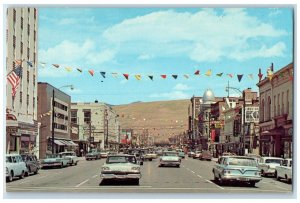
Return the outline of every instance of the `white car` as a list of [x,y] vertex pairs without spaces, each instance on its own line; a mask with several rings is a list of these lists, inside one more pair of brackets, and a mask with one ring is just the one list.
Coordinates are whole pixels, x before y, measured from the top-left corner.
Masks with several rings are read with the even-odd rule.
[[276,166],[275,175],[277,179],[278,180],[282,179],[286,179],[288,183],[291,183],[292,181],[292,159],[288,158],[290,159],[284,159],[281,164],[280,166]]
[[163,153],[163,156],[161,156],[159,164],[159,167],[166,166],[175,166],[179,168],[181,163],[181,158],[179,157],[177,152],[173,151],[167,151]]
[[258,168],[259,168],[261,172],[261,176],[266,176],[268,175],[275,176],[275,170],[276,166],[280,166],[282,160],[284,159],[277,157],[262,157],[259,161]]
[[23,161],[21,156],[16,154],[7,154],[6,157],[6,178],[7,182],[11,182],[12,181],[14,177],[18,177],[21,179],[23,179],[25,175],[28,171],[28,170],[24,161]]
[[58,153],[62,156],[60,157],[64,157],[68,159],[69,159],[69,163],[70,167],[72,165],[77,165],[79,161],[79,158],[77,157],[75,152],[69,151],[71,152],[64,152]]

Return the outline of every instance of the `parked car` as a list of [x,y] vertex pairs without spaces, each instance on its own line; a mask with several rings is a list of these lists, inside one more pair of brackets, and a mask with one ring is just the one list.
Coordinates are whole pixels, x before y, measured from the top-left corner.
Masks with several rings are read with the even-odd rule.
[[211,161],[213,156],[211,152],[207,150],[206,150],[202,151],[202,152],[199,158],[201,160],[206,160]]
[[40,168],[40,165],[38,160],[36,156],[32,154],[21,154],[22,159],[25,163],[27,168],[27,173],[26,171],[25,176],[29,176],[31,174],[29,173],[37,174]]
[[284,159],[277,157],[262,157],[259,162],[258,167],[260,169],[262,177],[263,176],[275,176],[275,170],[276,166],[280,166],[282,160]]
[[185,153],[183,152],[178,152],[178,156],[181,158],[185,158]]
[[75,152],[70,151],[68,152],[63,152],[59,153],[61,157],[66,157],[64,158],[69,159],[69,163],[70,167],[72,165],[77,165],[79,161],[79,158],[77,157]]
[[193,157],[195,153],[196,152],[190,151],[188,153],[188,157]]
[[62,155],[58,154],[47,154],[45,158],[41,160],[41,168],[45,168],[50,167],[50,168],[55,167],[61,167],[61,168],[65,167],[69,165],[70,159]]
[[107,158],[107,157],[109,153],[109,151],[101,151],[100,153],[100,157],[103,158]]
[[20,155],[14,154],[7,154],[6,157],[6,180],[7,182],[11,182],[15,177],[20,177],[18,178],[23,179],[25,175],[28,170],[25,163]]
[[214,180],[219,182],[220,185],[224,185],[228,182],[244,182],[248,183],[252,186],[253,186],[262,179],[261,177],[260,170],[258,169],[256,161],[252,158],[243,156],[223,156],[225,157],[221,157],[217,164],[214,166],[212,171],[214,175]]
[[95,159],[93,160],[101,159],[100,151],[97,149],[93,149],[91,150],[86,154],[85,159],[88,160],[92,160]]
[[108,179],[113,180],[130,180],[134,181],[138,186],[139,184],[139,180],[141,177],[141,172],[140,165],[143,165],[143,162],[138,162],[138,161],[134,155],[121,154],[118,154],[114,155],[109,155],[106,160],[106,163],[102,166],[101,171],[100,177],[103,181]]
[[285,159],[281,162],[280,166],[276,166],[275,169],[275,175],[277,179],[278,180],[282,179],[286,179],[288,183],[291,183],[292,181],[292,159],[288,158],[289,159]]
[[157,154],[153,152],[149,151],[147,152],[143,155],[143,159],[146,160],[152,161],[152,160],[157,158]]
[[247,157],[251,157],[253,158],[257,161],[258,165],[261,158],[261,156],[256,154],[246,154]]
[[167,151],[162,154],[164,155],[160,157],[160,160],[159,167],[166,166],[173,166],[180,167],[181,161],[180,157],[179,157],[177,152],[171,151]]
[[199,159],[202,153],[202,151],[196,151],[194,155],[193,154],[193,159]]

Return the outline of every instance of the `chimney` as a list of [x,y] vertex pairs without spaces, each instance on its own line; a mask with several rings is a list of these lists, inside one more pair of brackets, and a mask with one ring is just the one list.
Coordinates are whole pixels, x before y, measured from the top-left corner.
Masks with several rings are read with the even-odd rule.
[[273,68],[273,63],[271,63],[271,71],[273,72],[274,71]]
[[259,78],[259,82],[260,82],[262,78],[261,69],[260,67],[259,70],[259,75],[258,73]]

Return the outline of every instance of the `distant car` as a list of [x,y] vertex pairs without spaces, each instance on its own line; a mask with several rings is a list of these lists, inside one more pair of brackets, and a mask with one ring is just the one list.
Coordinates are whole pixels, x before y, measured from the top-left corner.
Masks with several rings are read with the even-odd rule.
[[106,163],[102,166],[101,171],[100,177],[103,181],[108,179],[113,180],[130,180],[134,181],[138,186],[139,184],[139,180],[141,177],[141,172],[140,165],[143,165],[143,162],[138,162],[138,161],[134,155],[121,154],[118,154],[114,155],[109,155],[106,160]]
[[251,157],[255,159],[257,162],[258,164],[261,158],[261,156],[256,154],[246,154],[247,157]]
[[223,152],[221,156],[236,156],[236,154],[231,152]]
[[243,156],[224,156],[219,159],[218,163],[214,166],[212,171],[214,176],[214,180],[219,182],[220,185],[224,185],[228,182],[244,182],[248,183],[252,186],[253,186],[262,179],[260,173],[260,172],[257,166],[257,162],[252,158]]
[[280,166],[280,165],[283,160],[282,158],[276,157],[262,157],[259,162],[258,167],[260,169],[262,177],[263,176],[275,176],[275,170],[276,166]]
[[103,158],[107,158],[107,157],[109,153],[109,151],[101,151],[100,153],[100,157]]
[[292,159],[288,158],[282,161],[280,166],[276,166],[275,169],[275,175],[277,179],[278,180],[282,179],[286,179],[287,182],[290,183],[292,182]]
[[167,151],[162,154],[164,155],[160,157],[159,167],[166,166],[173,166],[180,167],[181,161],[180,157],[179,157],[177,152],[169,151]]
[[70,167],[72,165],[77,165],[79,161],[79,158],[77,157],[75,152],[70,151],[68,152],[63,152],[59,153],[61,157],[62,156],[63,156],[68,159],[69,159],[69,163]]
[[23,179],[25,175],[28,170],[24,161],[23,161],[21,156],[17,154],[7,154],[6,157],[6,181],[9,182],[10,182],[14,179],[12,178],[18,177],[21,179]]
[[157,154],[153,152],[148,152],[144,154],[143,159],[146,160],[152,161],[152,160],[157,158]]
[[30,173],[37,174],[40,168],[40,165],[38,160],[36,156],[32,154],[21,154],[22,159],[25,163],[27,168],[27,173],[26,171],[25,176],[29,176]]
[[201,157],[202,153],[202,151],[196,151],[194,155],[193,154],[193,159],[199,159]]
[[54,167],[58,167],[62,168],[68,166],[69,166],[69,164],[70,160],[64,156],[63,156],[59,154],[47,154],[45,158],[41,160],[41,168],[45,168],[50,167],[50,168]]
[[86,154],[85,159],[88,160],[92,160],[95,159],[93,160],[101,159],[100,151],[97,149],[93,149],[91,150]]
[[190,151],[188,153],[188,157],[193,157],[193,156],[195,153],[196,152]]
[[199,158],[201,160],[206,160],[211,161],[213,156],[211,152],[207,150],[206,150],[202,151],[202,152]]
[[185,158],[185,153],[183,152],[178,152],[178,156],[181,158]]

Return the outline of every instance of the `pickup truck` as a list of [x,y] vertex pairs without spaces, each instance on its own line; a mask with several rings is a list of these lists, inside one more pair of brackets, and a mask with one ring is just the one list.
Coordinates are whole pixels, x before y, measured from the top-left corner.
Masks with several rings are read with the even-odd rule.
[[93,160],[101,159],[101,155],[99,150],[97,149],[93,149],[91,150],[87,153],[85,157],[87,161],[88,160],[92,160],[95,159]]
[[288,183],[291,183],[292,181],[292,159],[288,158],[290,159],[285,159],[281,162],[280,166],[276,166],[275,171],[275,175],[277,179],[278,180],[282,179],[286,179]]

